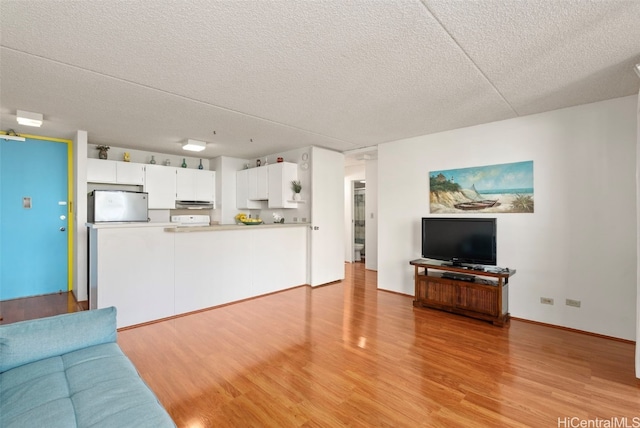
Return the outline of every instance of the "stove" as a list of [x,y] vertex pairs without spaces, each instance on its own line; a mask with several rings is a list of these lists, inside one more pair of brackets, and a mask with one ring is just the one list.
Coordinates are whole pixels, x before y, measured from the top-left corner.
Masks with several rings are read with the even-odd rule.
[[175,215],[171,217],[171,223],[175,223],[181,227],[195,227],[210,226],[210,215]]

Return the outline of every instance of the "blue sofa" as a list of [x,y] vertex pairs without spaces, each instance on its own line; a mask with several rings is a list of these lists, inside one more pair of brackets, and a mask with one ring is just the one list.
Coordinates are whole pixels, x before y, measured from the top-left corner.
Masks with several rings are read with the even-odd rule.
[[4,325],[0,325],[0,427],[5,428],[45,427],[49,428],[92,427],[176,427],[153,393],[140,377],[132,363],[123,353],[116,342],[116,308],[105,308]]

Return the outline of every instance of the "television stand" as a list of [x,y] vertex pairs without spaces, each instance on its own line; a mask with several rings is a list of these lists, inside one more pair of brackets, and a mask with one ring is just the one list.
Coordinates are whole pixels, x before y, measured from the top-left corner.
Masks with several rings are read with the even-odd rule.
[[[442,265],[433,260],[417,259],[410,262],[415,268],[415,299],[412,304],[416,307],[424,307],[442,310],[482,320],[489,321],[498,326],[503,326],[509,318],[508,305],[508,279],[516,273],[516,269],[511,269],[505,272],[494,272],[473,270],[463,267]],[[460,279],[456,279],[457,275],[465,275]]]

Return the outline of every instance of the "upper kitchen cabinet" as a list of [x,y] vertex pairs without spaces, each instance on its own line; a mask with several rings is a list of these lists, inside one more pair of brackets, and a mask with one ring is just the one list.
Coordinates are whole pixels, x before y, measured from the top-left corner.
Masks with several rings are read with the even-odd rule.
[[159,165],[152,165],[150,164],[145,166],[145,180],[144,191],[148,193],[149,201],[148,209],[174,209],[176,198],[177,180],[176,176],[177,168]]
[[297,180],[297,164],[285,162],[273,164],[267,166],[268,172],[268,208],[297,208],[297,202],[292,201],[291,181]]
[[257,209],[261,208],[261,202],[256,200],[249,200],[249,172],[256,168],[249,169],[241,170],[236,172],[236,207],[239,209]]
[[176,172],[176,184],[177,200],[215,202],[215,171],[178,168]]
[[268,194],[269,187],[268,186],[268,167],[257,167],[246,170],[248,171],[248,199],[256,201],[263,200],[267,200],[269,195]]
[[97,183],[127,184],[128,185],[144,185],[145,172],[143,164],[89,158],[87,161],[87,181]]

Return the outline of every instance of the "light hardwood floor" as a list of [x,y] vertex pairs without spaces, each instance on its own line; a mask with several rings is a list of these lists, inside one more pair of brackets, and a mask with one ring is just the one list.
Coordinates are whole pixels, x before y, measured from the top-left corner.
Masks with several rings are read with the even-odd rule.
[[[581,421],[617,420],[640,424],[640,381],[634,377],[634,344],[514,320],[502,328],[480,321],[433,310],[412,307],[412,297],[376,290],[376,273],[364,270],[362,263],[346,264],[346,281],[313,289],[303,287],[154,324],[120,331],[117,340],[179,427],[368,427],[375,426],[398,427],[512,427],[568,427]],[[153,295],[141,305],[153,305]]]

